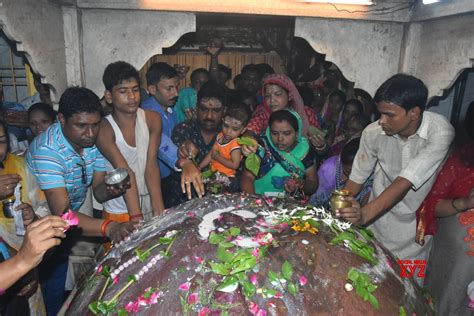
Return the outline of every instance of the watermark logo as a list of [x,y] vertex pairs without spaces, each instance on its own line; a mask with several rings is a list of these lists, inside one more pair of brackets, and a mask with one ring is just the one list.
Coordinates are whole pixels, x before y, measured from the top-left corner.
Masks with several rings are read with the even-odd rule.
[[411,278],[416,275],[416,277],[420,278],[424,278],[425,276],[425,270],[426,268],[427,260],[397,260],[397,262],[400,268],[400,277],[405,278]]

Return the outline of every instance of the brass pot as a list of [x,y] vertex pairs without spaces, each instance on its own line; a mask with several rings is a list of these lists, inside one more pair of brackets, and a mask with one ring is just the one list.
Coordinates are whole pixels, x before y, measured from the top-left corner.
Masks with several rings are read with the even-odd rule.
[[346,201],[345,198],[350,196],[352,195],[350,191],[346,190],[335,190],[332,194],[331,196],[330,203],[332,211],[334,212],[336,211],[334,210],[353,206],[351,201]]

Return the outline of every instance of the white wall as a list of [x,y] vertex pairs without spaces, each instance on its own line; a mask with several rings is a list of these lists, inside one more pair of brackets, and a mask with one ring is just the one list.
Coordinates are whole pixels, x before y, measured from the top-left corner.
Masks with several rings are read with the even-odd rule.
[[420,23],[420,29],[418,39],[414,45],[418,45],[417,52],[411,57],[415,60],[414,65],[414,75],[423,80],[427,85],[431,95],[441,95],[443,89],[447,88],[454,82],[458,75],[464,68],[468,68],[473,66],[474,58],[474,34],[473,30],[474,22],[474,14],[463,15],[443,18]]
[[105,68],[109,63],[120,60],[128,61],[139,70],[149,58],[156,54],[162,53],[162,48],[172,46],[183,34],[195,31],[195,14],[132,10],[109,10],[83,9],[82,14],[82,38],[85,85],[102,97],[104,89],[102,82],[102,75]]
[[52,86],[53,96],[57,98],[66,86],[65,53],[65,49],[62,20],[62,12],[59,6],[43,0],[5,0],[0,2],[0,23],[1,27],[9,38],[17,43],[17,50],[25,52],[28,60],[34,71],[41,75],[43,83],[47,83]]
[[355,88],[362,88],[372,95],[381,83],[392,75],[398,72],[400,56],[400,49],[403,37],[403,25],[399,23],[328,19],[316,18],[297,18],[295,25],[295,36],[305,38],[316,51],[326,55],[326,59],[336,64],[348,80],[355,82]]

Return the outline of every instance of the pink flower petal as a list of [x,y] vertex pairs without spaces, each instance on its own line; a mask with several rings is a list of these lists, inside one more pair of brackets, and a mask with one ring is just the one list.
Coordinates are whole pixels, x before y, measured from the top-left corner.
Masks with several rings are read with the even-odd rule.
[[276,292],[274,296],[276,298],[282,298],[283,296],[281,292]]
[[190,287],[190,283],[188,282],[186,282],[184,283],[179,286],[179,290],[185,291],[189,291]]
[[98,267],[96,272],[97,274],[101,274],[101,273],[103,269],[103,265],[101,263]]
[[198,293],[191,293],[188,297],[188,304],[196,304],[198,301],[199,297]]
[[253,302],[250,302],[249,305],[249,311],[254,315],[256,315],[259,309],[259,308],[257,304]]
[[68,221],[69,225],[73,226],[78,225],[79,221],[79,219],[76,214],[76,213],[71,210],[69,210],[69,211],[65,213],[61,216],[64,220]]
[[257,316],[266,316],[267,312],[266,314],[266,310],[262,309],[259,309],[256,315]]
[[147,302],[148,305],[156,304],[158,302],[158,298],[160,298],[161,294],[160,292],[153,292],[149,298]]
[[303,275],[301,275],[299,279],[300,285],[303,286],[307,284],[307,278]]
[[268,305],[273,308],[276,308],[276,304],[272,302],[268,302]]
[[260,199],[258,199],[254,202],[258,205],[261,205],[262,204],[262,200]]
[[125,309],[126,311],[131,313],[135,313],[139,311],[139,305],[138,301],[134,302],[128,302],[130,303],[126,304]]
[[208,314],[210,311],[211,310],[207,307],[205,307],[201,309],[198,314],[200,316],[204,316],[208,315]]
[[254,248],[252,252],[252,255],[257,258],[257,262],[259,258],[259,248]]
[[198,264],[199,263],[200,264],[204,262],[202,261],[204,261],[202,257],[196,256],[195,258]]
[[113,278],[113,284],[118,284],[119,280],[119,277],[117,276]]
[[250,276],[250,280],[252,284],[256,286],[258,282],[257,279],[257,275],[255,274],[253,274]]
[[196,217],[196,214],[193,212],[188,212],[186,213],[188,217],[192,217],[192,218]]

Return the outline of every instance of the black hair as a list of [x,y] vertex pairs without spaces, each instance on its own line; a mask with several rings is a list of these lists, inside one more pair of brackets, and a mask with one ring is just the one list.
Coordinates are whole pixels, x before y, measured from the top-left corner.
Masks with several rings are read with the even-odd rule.
[[352,117],[350,121],[354,121],[361,129],[362,130],[366,127],[371,123],[370,119],[365,116],[364,114],[360,113],[361,114],[356,114],[356,115]]
[[352,139],[344,145],[340,155],[341,163],[344,165],[352,164],[355,157],[359,148],[360,142],[360,137],[357,137]]
[[32,112],[37,111],[41,111],[53,121],[57,120],[56,119],[57,113],[53,108],[51,105],[45,103],[39,102],[34,104],[27,110],[28,118],[30,117]]
[[234,87],[237,88],[239,87],[239,85],[243,84],[244,78],[242,74],[237,74],[239,75],[234,76],[233,81]]
[[287,121],[294,129],[297,134],[299,129],[298,120],[294,114],[287,110],[279,110],[274,112],[270,115],[268,126],[271,127],[272,124],[276,121],[280,122],[281,121]]
[[229,117],[237,120],[241,122],[244,127],[247,126],[248,123],[250,119],[251,114],[249,109],[245,104],[241,103],[233,103],[225,109],[224,117],[228,116]]
[[395,104],[403,108],[407,111],[418,106],[423,111],[425,108],[427,102],[428,90],[425,84],[419,79],[413,76],[404,74],[396,74],[384,82],[377,90],[374,97],[374,103],[386,102]]
[[138,72],[135,67],[128,63],[123,61],[116,61],[118,62],[111,63],[105,68],[102,79],[104,86],[107,91],[112,91],[113,87],[127,80],[135,79],[139,85],[140,80]]
[[274,74],[275,72],[274,70],[269,64],[265,63],[259,63],[261,64],[257,64],[256,67],[257,68],[259,72],[262,76],[266,74]]
[[203,74],[209,77],[209,71],[204,68],[199,68],[192,71],[192,72],[190,76],[191,81],[192,81],[194,77],[200,74]]
[[[10,140],[8,131],[7,126],[7,124],[3,117],[0,117],[0,127],[2,127],[5,133],[7,146],[7,154],[10,150]],[[1,167],[2,163],[0,160],[0,165]]]
[[473,138],[474,140],[474,102],[471,102],[469,105],[465,115],[464,121],[464,125],[468,135],[472,141]]
[[218,84],[211,81],[209,81],[202,85],[202,86],[197,95],[198,104],[202,99],[208,99],[213,98],[218,100],[221,102],[223,106],[227,106],[227,96],[226,89],[222,86]]
[[247,64],[246,66],[245,64],[241,70],[241,74],[244,74],[246,72],[255,72],[259,74],[260,76],[262,75],[258,66],[254,64]]
[[343,91],[339,90],[336,90],[332,91],[329,95],[328,99],[332,99],[331,98],[336,96],[340,98],[343,102],[343,104],[346,100],[346,95]]
[[256,100],[257,101],[256,95],[246,90],[239,89],[237,90],[233,90],[231,93],[231,102],[234,103],[243,103],[243,101],[249,98],[252,98]]
[[312,90],[311,89],[311,88],[304,86],[298,86],[297,89],[300,95],[303,100],[304,105],[311,106],[314,100],[314,95]]
[[103,117],[103,109],[100,103],[100,101],[97,95],[89,89],[81,87],[71,87],[67,88],[61,96],[59,103],[58,113],[62,114],[66,120],[72,116],[77,113],[84,113],[82,112],[91,113],[97,112]]
[[148,70],[147,69],[146,75],[147,85],[153,85],[157,83],[161,80],[164,79],[169,79],[174,78],[178,76],[178,73],[175,68],[171,67],[169,64],[162,62],[159,62],[152,64]]
[[350,104],[355,106],[359,114],[360,114],[364,113],[364,109],[363,105],[361,101],[357,99],[350,99],[345,102],[345,107]]
[[228,79],[229,80],[232,76],[232,70],[228,67],[222,64],[218,64],[218,70],[219,72],[223,72],[227,75]]

